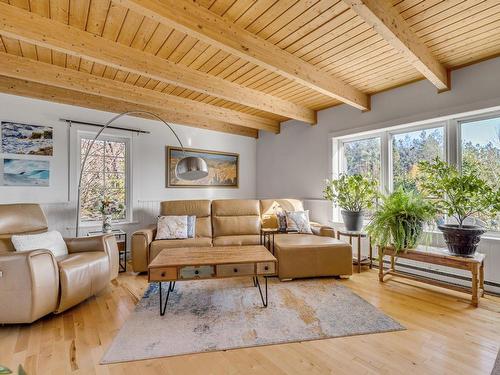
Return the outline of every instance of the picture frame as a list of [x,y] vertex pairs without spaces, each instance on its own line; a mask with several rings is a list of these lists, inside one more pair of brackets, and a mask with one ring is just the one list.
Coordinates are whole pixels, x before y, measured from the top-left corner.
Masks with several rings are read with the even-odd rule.
[[175,169],[178,160],[184,156],[182,148],[171,146],[166,146],[166,188],[239,188],[239,154],[218,151],[188,148],[183,148],[187,156],[202,157],[207,163],[209,170],[209,175],[199,180],[191,181],[186,181],[176,178]]

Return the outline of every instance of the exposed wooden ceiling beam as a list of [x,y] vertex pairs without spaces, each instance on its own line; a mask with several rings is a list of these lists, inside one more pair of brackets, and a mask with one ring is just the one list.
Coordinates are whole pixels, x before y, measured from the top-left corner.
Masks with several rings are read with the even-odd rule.
[[398,51],[419,71],[441,91],[449,90],[450,86],[448,73],[445,67],[434,57],[430,51],[420,39],[410,28],[405,20],[389,0],[344,0],[344,2],[350,6],[353,11],[375,30],[379,35]]
[[217,47],[227,52],[286,77],[307,87],[360,109],[369,110],[369,97],[352,86],[324,72],[294,55],[223,18],[192,1],[184,0],[116,0],[121,4],[140,14],[177,29],[193,37]]
[[242,126],[279,133],[279,123],[269,119],[248,114],[172,95],[168,95],[157,91],[143,88],[86,73],[49,64],[5,53],[0,53],[0,74],[14,78],[25,79],[35,82],[87,93],[89,92],[106,97],[137,104],[161,109],[169,107],[184,114],[196,113],[201,116],[205,116],[210,119]]
[[[258,137],[258,130],[244,127],[209,119],[205,117],[194,114],[186,114],[166,109],[161,110],[157,108],[149,107],[98,96],[92,94],[79,92],[14,78],[0,76],[0,92],[15,95],[44,100],[114,113],[120,113],[132,110],[139,110],[150,111],[158,115],[166,121],[187,126],[256,138]],[[149,118],[147,116],[137,115],[137,117]]]
[[0,2],[0,33],[6,36],[83,58],[129,72],[145,76],[153,79],[221,98],[261,110],[313,124],[317,123],[315,111],[288,101],[279,98],[223,79],[179,64],[175,64],[167,60],[142,51],[101,37],[49,19],[8,4]]

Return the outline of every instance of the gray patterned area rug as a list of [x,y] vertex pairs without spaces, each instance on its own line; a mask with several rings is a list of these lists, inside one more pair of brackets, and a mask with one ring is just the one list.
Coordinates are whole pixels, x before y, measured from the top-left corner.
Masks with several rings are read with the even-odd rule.
[[[167,311],[163,317],[159,313],[159,299],[157,283],[151,284],[141,300],[122,327],[100,363],[105,364],[195,353],[292,342],[402,330],[403,326],[333,279],[318,279],[284,282],[280,282],[276,279],[269,279],[269,303],[267,308],[263,308],[258,289],[254,287],[251,278],[178,282],[168,301]],[[164,283],[163,290],[166,291],[168,284]]]

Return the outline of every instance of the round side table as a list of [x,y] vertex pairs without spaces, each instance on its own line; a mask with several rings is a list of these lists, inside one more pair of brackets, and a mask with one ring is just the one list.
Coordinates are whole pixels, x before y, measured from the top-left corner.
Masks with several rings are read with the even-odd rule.
[[[353,243],[353,238],[357,238],[357,258],[353,258],[354,263],[358,265],[358,273],[362,272],[361,271],[361,265],[365,264],[369,265],[370,270],[373,264],[372,253],[372,249],[371,238],[366,232],[358,231],[337,230],[337,238],[339,241],[341,236],[345,236],[349,237],[349,242],[351,246]],[[369,246],[369,257],[361,257],[361,238],[367,238]]]

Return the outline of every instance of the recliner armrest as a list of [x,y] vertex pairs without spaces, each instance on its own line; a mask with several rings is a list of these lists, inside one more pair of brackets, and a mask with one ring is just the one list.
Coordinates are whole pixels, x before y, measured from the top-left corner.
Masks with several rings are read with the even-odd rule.
[[66,238],[65,240],[69,253],[100,251],[106,252],[110,263],[110,280],[114,279],[118,276],[119,266],[119,257],[118,246],[116,241],[116,237],[112,234],[103,234],[105,235],[71,238]]
[[57,307],[59,295],[59,275],[57,263],[52,253],[46,249],[40,249],[23,252],[6,252],[0,253],[0,305],[9,308],[0,308],[0,323],[30,323],[54,311]]
[[156,235],[156,225],[153,224],[146,228],[137,231],[132,234],[131,247],[132,267],[135,272],[146,272],[149,262],[149,251],[150,245],[153,241]]

